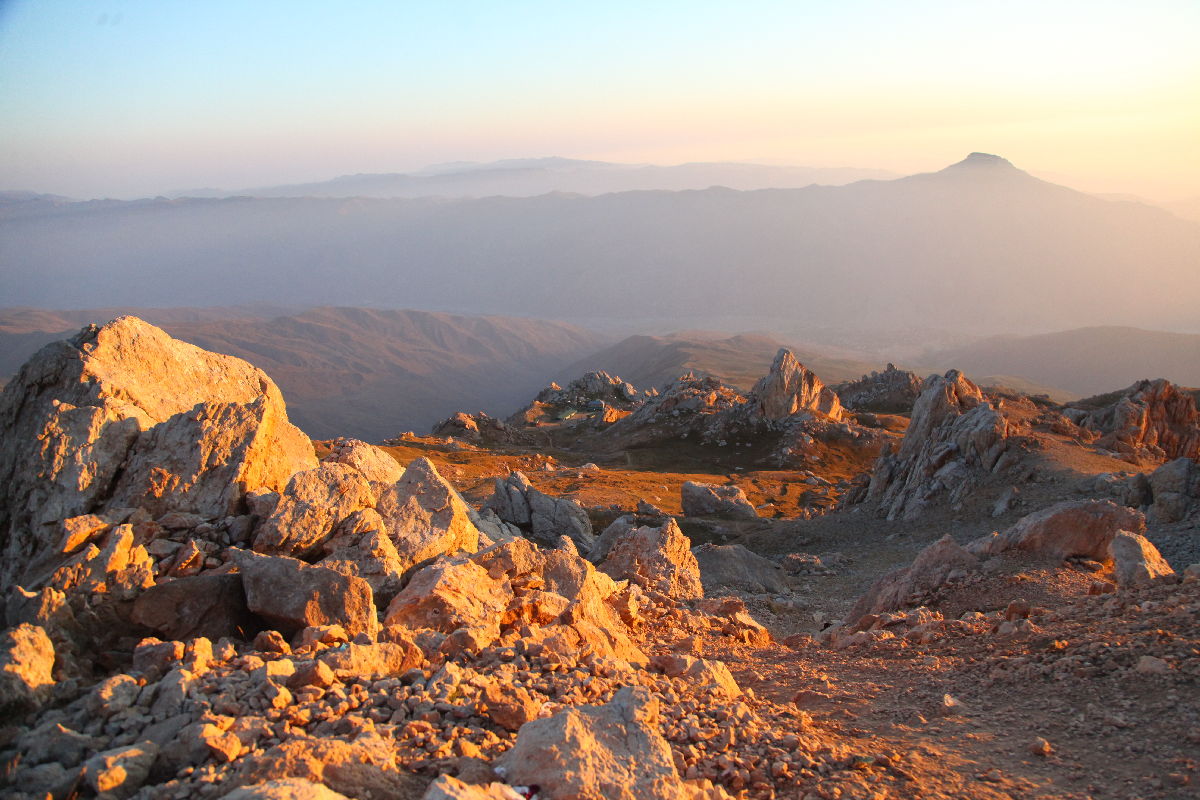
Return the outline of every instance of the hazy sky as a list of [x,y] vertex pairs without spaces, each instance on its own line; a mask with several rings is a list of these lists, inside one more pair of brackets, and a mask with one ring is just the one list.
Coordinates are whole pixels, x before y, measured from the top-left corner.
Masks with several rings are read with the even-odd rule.
[[905,173],[938,169],[976,150],[1002,154],[1024,169],[1070,175],[1080,189],[1129,192],[1164,201],[1200,193],[1200,1],[974,2],[601,2],[270,2],[67,0],[0,2],[0,187],[88,197],[130,197],[204,186],[231,188],[325,179],[346,173],[407,171],[443,161],[549,156],[670,164],[688,161],[755,160],[815,166],[881,167]]

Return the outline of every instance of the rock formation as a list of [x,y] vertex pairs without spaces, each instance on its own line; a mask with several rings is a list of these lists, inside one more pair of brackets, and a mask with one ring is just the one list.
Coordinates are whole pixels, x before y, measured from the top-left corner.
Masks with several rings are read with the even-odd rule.
[[566,536],[586,553],[596,543],[588,515],[577,502],[568,498],[556,498],[545,494],[533,487],[522,472],[514,472],[505,480],[496,479],[494,493],[485,504],[486,508],[491,509],[501,521],[529,530],[535,538],[548,543],[556,541],[559,536]]
[[1067,408],[1064,413],[1071,421],[1099,435],[1097,445],[1119,454],[1154,462],[1160,462],[1184,457],[1200,460],[1200,414],[1197,410],[1195,397],[1163,379],[1140,381],[1122,392],[1116,401],[1105,407],[1089,411],[1076,406]]
[[709,543],[698,546],[694,551],[699,567],[701,580],[706,593],[713,594],[721,591],[737,590],[757,594],[766,592],[776,593],[788,590],[784,569],[779,565],[748,550],[740,544],[718,545]]
[[660,527],[630,528],[615,538],[600,569],[615,580],[627,579],[647,589],[652,589],[674,599],[700,599],[704,594],[699,564],[690,549],[690,542],[683,534],[673,519],[669,519]]
[[100,328],[89,326],[72,339],[47,345],[24,366],[0,394],[0,543],[4,556],[0,574],[0,589],[21,582],[30,563],[60,543],[60,524],[75,517],[139,505],[154,518],[173,511],[220,519],[236,513],[248,489],[281,490],[295,472],[316,466],[311,444],[288,420],[280,392],[264,373],[239,359],[213,354],[171,338],[161,330],[132,317],[123,317]]
[[914,373],[896,369],[890,362],[884,372],[872,372],[870,376],[864,375],[860,380],[846,382],[830,387],[836,392],[843,407],[852,411],[890,413],[911,412],[922,390],[922,381]]
[[751,392],[751,400],[760,414],[772,422],[778,422],[787,417],[804,412],[817,413],[838,422],[842,418],[842,409],[837,394],[823,384],[817,376],[800,364],[790,350],[782,347],[778,352],[767,375],[757,382]]
[[991,471],[1007,447],[1008,425],[1005,416],[984,398],[979,389],[955,369],[943,376],[933,375],[925,381],[921,394],[914,406],[910,423],[898,452],[880,454],[864,499],[875,505],[889,520],[917,518],[944,493],[949,493],[949,502],[956,502],[973,488],[979,471]]

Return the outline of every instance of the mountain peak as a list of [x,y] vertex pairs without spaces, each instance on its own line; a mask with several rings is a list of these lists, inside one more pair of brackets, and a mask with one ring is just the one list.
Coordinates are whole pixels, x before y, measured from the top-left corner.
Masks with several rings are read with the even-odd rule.
[[1015,166],[1005,158],[992,154],[977,152],[972,152],[963,160],[946,168],[946,170],[973,169],[1018,170]]

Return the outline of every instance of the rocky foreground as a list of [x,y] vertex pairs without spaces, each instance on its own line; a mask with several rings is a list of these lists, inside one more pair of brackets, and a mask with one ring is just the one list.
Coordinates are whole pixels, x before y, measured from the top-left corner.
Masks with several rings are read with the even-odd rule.
[[[646,502],[598,532],[580,503],[539,490],[519,471],[499,479],[478,510],[424,457],[403,466],[382,449],[346,439],[330,443],[323,458],[288,420],[281,395],[265,374],[236,359],[205,353],[131,317],[47,347],[26,365],[0,396],[0,519],[5,632],[0,635],[0,784],[10,797],[551,798],[1140,796],[1189,792],[1200,735],[1194,683],[1200,675],[1200,567],[1169,563],[1151,541],[1200,515],[1195,403],[1165,382],[1132,388],[1113,408],[1048,415],[1026,401],[991,398],[953,371],[922,384],[904,440],[864,479],[840,484],[840,519],[915,521],[951,512],[1025,473],[1044,444],[1039,428],[1156,469],[1092,482],[1082,498],[1053,497],[997,532],[960,543],[948,535],[919,550],[910,564],[859,585],[854,606],[816,629],[790,631],[799,584],[839,572],[838,560],[794,552],[772,562],[736,545],[694,547],[675,519]],[[666,430],[706,439],[769,434],[772,459],[803,452],[809,434],[888,441],[880,430],[846,422],[837,397],[784,352],[748,397],[688,379],[641,398],[620,382],[592,382],[630,407],[597,419],[597,436],[654,441]],[[767,524],[739,487],[684,482],[681,520],[720,518],[729,526]],[[853,390],[887,406],[913,398],[912,381],[889,372]],[[516,441],[527,434],[507,424],[459,415],[445,424]],[[535,413],[589,400],[575,385],[543,395]],[[987,509],[1000,518],[1039,496],[1028,488]]]

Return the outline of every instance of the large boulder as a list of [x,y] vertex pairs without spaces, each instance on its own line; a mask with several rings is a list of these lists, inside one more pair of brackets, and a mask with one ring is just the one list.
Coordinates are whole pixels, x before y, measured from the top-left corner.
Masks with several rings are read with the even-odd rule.
[[1118,586],[1124,588],[1146,587],[1174,576],[1174,571],[1160,554],[1156,547],[1144,537],[1138,534],[1119,530],[1114,536],[1108,546],[1108,552],[1114,563],[1115,578]]
[[471,520],[474,513],[454,488],[438,472],[429,460],[422,457],[411,462],[398,482],[381,495],[377,508],[400,560],[406,569],[421,562],[442,555],[451,555],[461,550],[472,554],[479,548],[479,532]]
[[568,498],[556,498],[542,492],[533,487],[524,474],[518,471],[511,473],[506,480],[496,479],[493,494],[485,503],[485,507],[491,509],[502,521],[512,525],[527,527],[540,541],[556,542],[559,536],[568,536],[579,550],[587,553],[594,545],[595,539],[590,521],[585,510],[576,502]]
[[507,581],[502,582],[491,578],[486,569],[466,558],[443,558],[415,572],[409,582],[388,606],[384,624],[388,627],[399,625],[414,629],[427,628],[449,633],[461,628],[495,626],[513,596]]
[[371,483],[386,487],[393,485],[403,476],[404,469],[398,462],[382,449],[358,440],[347,438],[339,438],[330,442],[330,453],[321,460],[325,463],[339,463],[353,468]]
[[757,519],[759,515],[741,488],[734,485],[719,485],[685,481],[681,489],[681,502],[684,515],[689,517],[715,515],[723,516],[734,519]]
[[359,633],[374,634],[379,627],[370,586],[365,580],[291,558],[266,556],[251,552],[237,550],[235,559],[242,577],[248,608],[268,622],[288,639],[303,628],[325,625],[341,625],[351,638]]
[[319,562],[320,566],[366,580],[374,593],[377,606],[386,605],[403,586],[403,574],[406,568],[387,532],[385,523],[375,509],[364,509],[353,514],[339,525],[334,534],[322,547],[327,556]]
[[1181,457],[1157,468],[1149,477],[1149,484],[1153,500],[1153,512],[1155,520],[1162,523],[1170,523],[1182,520],[1192,508],[1200,505],[1197,501],[1200,497],[1200,468],[1192,458]]
[[355,468],[337,463],[322,463],[315,469],[300,472],[291,478],[272,514],[260,527],[254,542],[256,552],[304,558],[317,553],[339,525],[354,513],[374,506],[376,501],[369,482]]
[[145,783],[159,753],[159,747],[150,741],[106,751],[96,754],[84,764],[84,779],[94,792],[103,797],[124,800],[135,794]]
[[19,582],[31,560],[60,542],[59,521],[131,504],[216,518],[235,513],[248,489],[282,489],[293,474],[317,463],[308,438],[288,422],[282,396],[264,372],[239,359],[211,353],[171,338],[165,332],[134,317],[122,317],[102,327],[88,326],[72,339],[53,343],[36,353],[4,388],[0,404],[0,589]]
[[704,592],[712,593],[722,589],[734,589],[754,593],[779,593],[788,589],[783,567],[750,551],[741,545],[715,545],[710,543],[698,546],[694,551]]
[[877,614],[896,610],[904,606],[910,595],[916,592],[933,589],[942,585],[954,570],[977,571],[980,567],[980,561],[947,534],[943,538],[923,549],[911,565],[891,572],[874,582],[859,599],[847,617],[847,622],[852,624],[865,614]]
[[762,416],[774,423],[794,414],[805,412],[821,414],[835,421],[840,421],[843,412],[837,394],[823,384],[816,375],[800,364],[788,348],[780,348],[767,375],[760,379],[752,389],[751,396]]
[[54,647],[49,637],[42,628],[25,623],[0,633],[0,718],[14,719],[19,715],[38,709],[49,697],[54,685],[52,674],[55,658]]
[[942,376],[934,375],[927,378],[912,411],[910,423],[898,452],[893,454],[886,446],[876,463],[865,499],[869,503],[874,503],[889,520],[918,518],[946,492],[950,503],[956,502],[974,486],[973,474],[992,470],[1008,446],[1008,424],[1005,415],[984,398],[978,387],[955,369]]
[[137,598],[130,615],[131,621],[155,630],[170,640],[185,641],[201,637],[214,641],[226,637],[250,641],[259,631],[261,624],[250,612],[247,606],[242,575],[236,574],[202,575],[179,578],[153,586]]
[[1060,559],[1079,557],[1103,561],[1109,558],[1109,545],[1119,530],[1140,534],[1145,532],[1145,517],[1140,511],[1115,504],[1109,501],[1084,500],[1063,502],[1022,518],[1005,532],[979,538],[966,545],[966,550],[980,558],[994,556],[1011,549],[1018,549]]
[[609,800],[674,800],[689,796],[675,769],[670,747],[658,731],[659,710],[657,699],[642,687],[623,687],[606,705],[569,708],[548,718],[529,721],[521,727],[514,747],[499,759],[506,770],[506,778],[511,785],[537,785],[551,798],[605,798]]
[[606,560],[599,569],[616,580],[631,579],[675,599],[697,599],[703,596],[704,590],[701,581],[701,571],[696,557],[690,550],[690,542],[673,519],[669,519],[660,527],[642,527],[629,530],[618,537],[608,552]]

